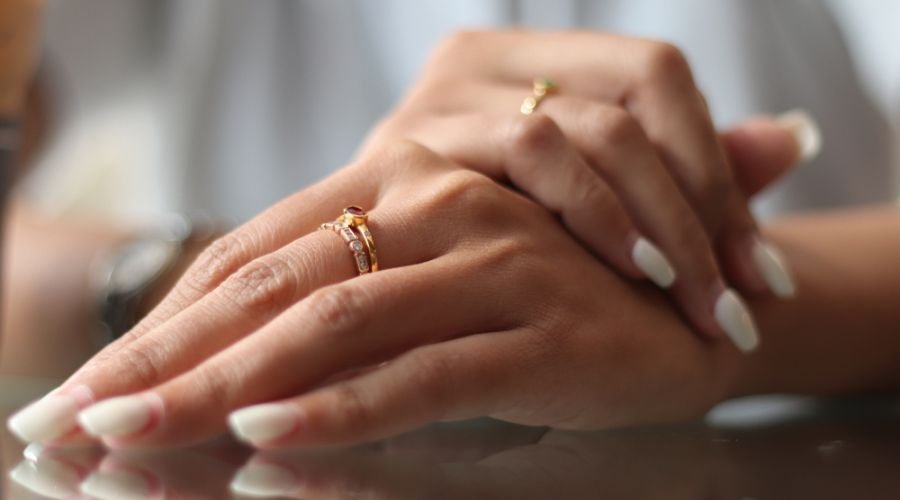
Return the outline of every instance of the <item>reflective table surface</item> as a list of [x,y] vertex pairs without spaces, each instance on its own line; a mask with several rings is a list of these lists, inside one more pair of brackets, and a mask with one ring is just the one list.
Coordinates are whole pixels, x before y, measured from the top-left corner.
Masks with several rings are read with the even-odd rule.
[[[595,432],[565,432],[508,425],[486,420],[437,425],[380,442],[347,449],[258,453],[225,438],[196,448],[159,452],[112,452],[90,447],[70,450],[26,448],[5,431],[0,439],[5,477],[0,495],[4,499],[73,498],[148,499],[225,499],[229,498],[502,499],[900,499],[900,404],[895,400],[862,400],[830,402],[785,398],[767,398],[733,403],[716,409],[705,421],[675,426]],[[46,390],[40,383],[0,384],[0,414],[4,419],[32,392]]]

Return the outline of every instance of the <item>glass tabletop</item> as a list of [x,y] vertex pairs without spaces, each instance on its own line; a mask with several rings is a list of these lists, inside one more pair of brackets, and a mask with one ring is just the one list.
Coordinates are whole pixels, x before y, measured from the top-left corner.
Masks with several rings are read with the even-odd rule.
[[[95,446],[64,450],[23,446],[5,431],[0,442],[5,473],[1,498],[14,500],[43,498],[186,499],[264,498],[491,499],[604,499],[893,499],[900,498],[900,404],[895,400],[860,400],[833,402],[788,398],[764,398],[733,403],[716,409],[705,421],[673,426],[589,432],[572,432],[508,425],[488,419],[435,425],[391,439],[352,448],[259,453],[225,438],[195,448],[152,452],[107,451]],[[10,402],[42,384],[20,382],[14,399],[10,390],[0,412],[4,419],[21,401]]]

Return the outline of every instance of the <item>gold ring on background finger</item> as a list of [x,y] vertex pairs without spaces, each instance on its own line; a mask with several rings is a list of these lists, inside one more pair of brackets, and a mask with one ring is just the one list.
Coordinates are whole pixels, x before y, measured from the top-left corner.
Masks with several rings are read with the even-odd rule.
[[533,113],[542,101],[547,95],[556,91],[558,86],[552,80],[545,78],[537,78],[533,80],[532,94],[524,99],[520,107],[520,112],[525,115],[529,115]]

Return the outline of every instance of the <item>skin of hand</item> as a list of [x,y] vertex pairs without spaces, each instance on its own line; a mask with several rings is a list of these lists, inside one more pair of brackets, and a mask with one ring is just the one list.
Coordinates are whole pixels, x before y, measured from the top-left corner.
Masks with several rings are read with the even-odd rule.
[[[787,299],[795,293],[791,277],[776,249],[762,238],[748,208],[739,170],[765,175],[756,162],[761,154],[776,159],[762,164],[782,166],[780,171],[766,172],[773,178],[793,164],[816,153],[816,126],[801,113],[789,113],[780,120],[759,118],[741,124],[720,137],[715,130],[704,99],[696,85],[686,58],[675,46],[656,41],[591,32],[488,31],[455,33],[439,46],[405,100],[377,128],[361,151],[389,140],[405,139],[417,141],[442,155],[502,182],[508,182],[559,216],[566,227],[608,264],[632,279],[648,278],[662,288],[670,288],[673,297],[698,332],[713,335],[723,331],[738,336],[719,315],[723,302],[741,298],[730,286],[752,295],[771,294]],[[531,115],[516,113],[536,77],[551,78],[555,85]],[[738,344],[753,345],[747,338]]]
[[[511,422],[578,429],[679,420],[699,416],[730,393],[742,356],[726,338],[706,339],[694,335],[657,289],[625,280],[601,264],[538,205],[482,175],[449,162],[417,144],[404,142],[359,161],[324,181],[281,202],[206,250],[167,298],[136,329],[92,359],[61,388],[12,419],[10,425],[22,438],[63,442],[85,429],[113,447],[159,447],[205,440],[225,430],[226,416],[238,437],[260,447],[332,445],[369,440],[407,430],[432,421],[488,415]],[[345,242],[331,232],[313,230],[337,214],[346,202],[371,207],[370,222],[385,270],[355,278]],[[359,375],[325,385],[335,374],[366,367]],[[76,410],[104,400],[81,413],[76,423]],[[34,427],[35,415],[51,415]]]

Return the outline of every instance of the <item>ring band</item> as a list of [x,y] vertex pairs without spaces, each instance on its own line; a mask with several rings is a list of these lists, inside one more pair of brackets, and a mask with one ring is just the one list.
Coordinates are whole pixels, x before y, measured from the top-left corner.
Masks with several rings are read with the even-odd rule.
[[341,236],[346,243],[352,255],[359,275],[370,273],[378,270],[378,263],[374,239],[366,223],[368,216],[364,210],[357,206],[348,206],[334,222],[325,223],[320,225],[320,230],[330,230]]
[[529,115],[533,113],[541,102],[547,95],[556,91],[557,86],[552,80],[545,78],[537,78],[533,80],[532,94],[524,99],[520,107],[520,112],[525,115]]
[[323,230],[330,230],[340,235],[347,244],[352,255],[359,275],[366,274],[371,272],[371,268],[368,257],[365,251],[365,246],[350,226],[342,222],[334,222],[332,223],[324,223],[319,228]]
[[343,213],[341,217],[345,223],[359,231],[367,248],[369,261],[371,266],[371,271],[376,273],[379,269],[378,257],[374,239],[367,225],[368,215],[360,206],[351,205],[343,209]]

